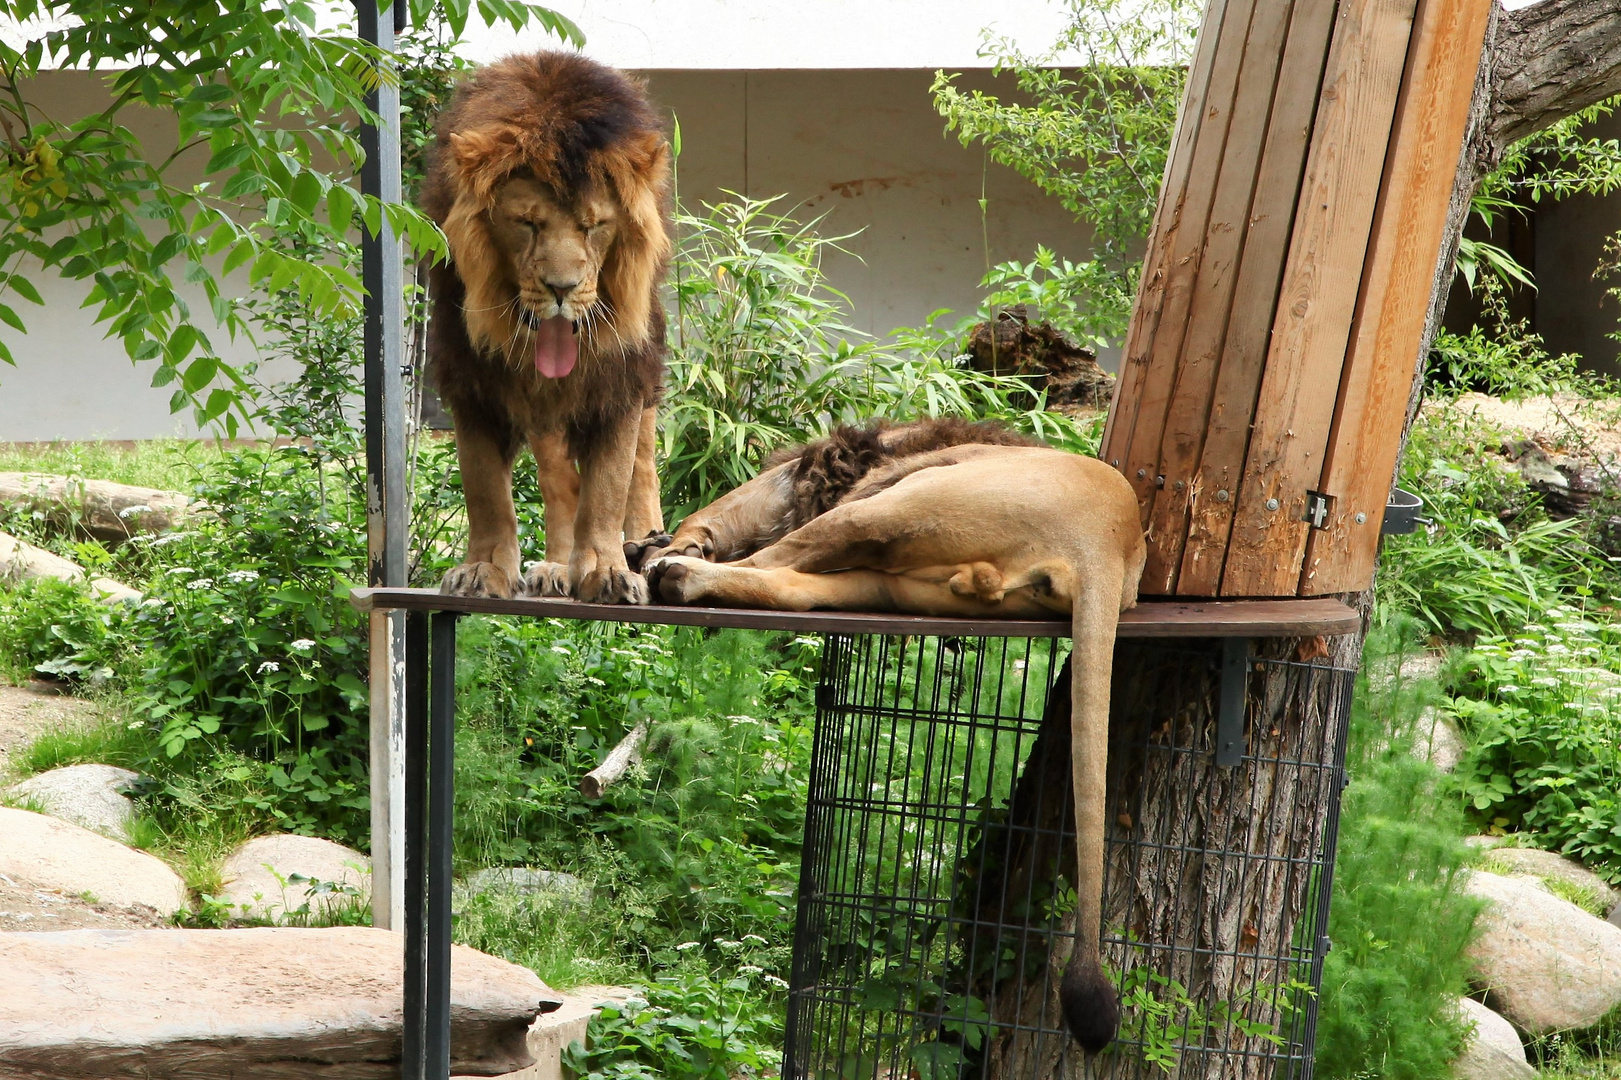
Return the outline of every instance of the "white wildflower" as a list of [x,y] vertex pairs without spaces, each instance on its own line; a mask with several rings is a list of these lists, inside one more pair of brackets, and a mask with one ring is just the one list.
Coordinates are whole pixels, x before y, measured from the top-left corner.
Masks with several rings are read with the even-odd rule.
[[678,952],[685,952],[695,948],[699,947],[700,943],[696,941],[690,941],[674,946]]
[[741,940],[746,942],[751,941],[764,945],[769,944],[768,940],[761,936],[756,934],[751,933],[743,936]]
[[170,568],[167,572],[172,575],[192,574],[197,572],[193,568],[185,566],[177,566]]
[[258,572],[251,570],[237,570],[229,572],[226,576],[229,581],[236,583],[244,583],[258,580],[259,576]]
[[268,672],[278,672],[280,669],[279,663],[272,661],[264,661],[259,666],[257,670],[257,674],[264,674]]
[[763,981],[772,986],[779,989],[787,989],[789,984],[784,980],[774,975],[767,974],[763,977]]
[[213,579],[204,577],[195,579],[187,584],[188,589],[195,591],[201,591],[213,588],[216,585]]
[[316,642],[310,639],[302,638],[291,642],[289,647],[294,651],[302,652],[311,650],[315,647]]
[[756,965],[741,965],[738,969],[739,973],[751,975],[763,974],[764,969]]

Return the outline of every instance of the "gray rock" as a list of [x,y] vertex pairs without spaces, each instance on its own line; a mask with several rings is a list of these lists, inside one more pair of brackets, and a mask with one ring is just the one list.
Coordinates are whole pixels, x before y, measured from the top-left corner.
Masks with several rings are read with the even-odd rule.
[[1452,773],[1465,754],[1466,747],[1457,729],[1451,721],[1432,708],[1426,708],[1420,716],[1415,749],[1417,755],[1430,762],[1440,773]]
[[1459,1007],[1466,1017],[1474,1022],[1475,1028],[1458,1059],[1453,1064],[1455,1080],[1531,1080],[1537,1073],[1527,1062],[1524,1048],[1516,1031],[1511,1023],[1479,1002],[1466,998],[1460,1000]]
[[[290,916],[301,917],[335,905],[364,902],[369,895],[371,866],[367,856],[329,840],[286,834],[254,838],[240,847],[222,866],[223,898],[231,903],[234,915],[280,922]],[[316,881],[336,888],[317,891]],[[295,875],[304,880],[291,881]]]
[[491,867],[472,873],[466,880],[466,888],[473,893],[489,891],[508,891],[528,893],[550,893],[566,899],[588,903],[592,900],[592,890],[576,876],[563,872],[517,867]]
[[1500,846],[1491,849],[1483,861],[1484,867],[1493,872],[1506,875],[1526,875],[1549,881],[1560,882],[1592,897],[1596,907],[1602,912],[1609,913],[1621,898],[1609,884],[1577,861],[1553,852],[1538,849]]
[[581,987],[564,995],[560,1008],[538,1017],[527,1036],[528,1049],[535,1060],[532,1066],[506,1076],[501,1080],[565,1080],[561,1057],[564,1049],[575,1040],[585,1041],[589,1021],[604,1002],[623,1003],[633,992],[621,987],[604,986],[600,987]]
[[93,832],[54,817],[13,808],[0,808],[0,872],[15,882],[75,896],[87,894],[99,902],[120,907],[146,905],[165,917],[186,906],[189,895],[180,877],[162,861]]
[[[403,946],[399,934],[368,928],[256,928],[235,930],[77,931],[0,934],[0,1077],[70,1080],[119,1076],[230,1077],[234,1080],[391,1080],[401,1075]],[[531,1065],[526,1036],[542,1005],[559,1000],[530,970],[457,945],[452,961],[452,1071],[473,1076],[500,1076]]]
[[81,764],[62,767],[38,774],[9,788],[7,794],[11,799],[24,801],[40,811],[118,840],[127,840],[129,821],[133,814],[133,803],[123,792],[130,790],[139,778],[136,772],[104,764]]
[[1491,902],[1481,919],[1482,934],[1470,950],[1489,1005],[1521,1030],[1533,1035],[1591,1027],[1621,1002],[1621,929],[1546,891],[1538,880],[1526,877],[1506,877],[1477,870],[1468,876],[1466,891]]

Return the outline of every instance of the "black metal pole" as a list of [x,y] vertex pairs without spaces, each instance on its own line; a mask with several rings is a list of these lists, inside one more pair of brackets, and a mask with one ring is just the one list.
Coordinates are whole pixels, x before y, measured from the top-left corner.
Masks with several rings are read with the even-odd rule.
[[402,1080],[427,1080],[424,1036],[427,1030],[428,932],[427,815],[429,791],[429,615],[413,611],[406,616],[406,643],[404,654],[406,672],[404,756],[405,760],[403,872],[404,895],[403,916],[405,945]]
[[450,1073],[451,907],[451,870],[454,797],[455,651],[457,613],[437,612],[432,616],[431,653],[429,787],[427,885],[428,898],[426,1035],[424,1044],[427,1080],[448,1080]]
[[[368,583],[373,586],[406,586],[408,499],[405,489],[405,433],[403,269],[399,244],[384,216],[378,236],[361,230],[362,278],[366,293],[363,326],[364,368],[364,426],[367,471]],[[399,700],[404,691],[400,669],[393,661],[404,650],[404,621],[399,612],[371,616],[371,745],[374,923],[392,927],[401,918],[397,858],[393,850],[401,837],[402,798],[399,779],[404,726]],[[367,100],[378,121],[361,126],[361,143],[366,157],[361,169],[361,191],[386,203],[401,202],[398,87],[381,83]],[[378,0],[355,0],[360,36],[388,53],[394,51],[394,34],[406,0],[396,0],[394,18],[379,19]]]

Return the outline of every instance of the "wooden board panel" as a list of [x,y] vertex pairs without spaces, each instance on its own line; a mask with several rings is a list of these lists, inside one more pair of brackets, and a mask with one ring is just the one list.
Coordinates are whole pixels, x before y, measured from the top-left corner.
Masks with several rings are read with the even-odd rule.
[[1242,259],[1245,253],[1252,201],[1262,161],[1293,0],[1256,0],[1245,40],[1231,120],[1204,235],[1160,447],[1156,472],[1161,477],[1149,517],[1148,559],[1140,589],[1147,594],[1174,594],[1187,528],[1188,509],[1196,489],[1193,483],[1204,441],[1216,377]]
[[[656,605],[641,606],[590,604],[560,599],[522,598],[507,600],[446,596],[430,589],[354,588],[350,603],[358,610],[443,611],[613,622],[857,634],[981,637],[1068,637],[1071,623],[1062,617],[1048,620],[983,619],[821,611],[797,612]],[[1286,600],[1222,602],[1145,601],[1121,616],[1118,636],[1136,638],[1265,637],[1349,634],[1360,626],[1360,615],[1338,599]]]
[[1409,394],[1418,361],[1489,15],[1489,6],[1476,0],[1421,0],[1369,254],[1320,489],[1332,497],[1328,527],[1311,531],[1299,591],[1305,596],[1365,589],[1371,584],[1384,510],[1394,474]]
[[1146,374],[1146,349],[1151,345],[1159,319],[1167,257],[1178,226],[1192,160],[1192,149],[1198,130],[1227,0],[1209,0],[1196,44],[1157,201],[1138,290],[1122,354],[1122,362],[1101,445],[1101,457],[1118,469],[1135,424],[1143,379]]
[[1179,131],[1189,131],[1187,139],[1172,149],[1182,159],[1173,166],[1186,180],[1178,198],[1166,221],[1157,214],[1151,252],[1158,262],[1146,267],[1125,349],[1117,398],[1124,410],[1103,455],[1129,479],[1137,493],[1145,524],[1156,486],[1158,446],[1199,254],[1229,122],[1253,0],[1212,0],[1201,35],[1200,49],[1210,48],[1209,72],[1198,107],[1196,128],[1191,125],[1193,98],[1188,94],[1179,122]]
[[1241,484],[1221,587],[1222,596],[1290,596],[1297,591],[1308,527],[1303,519],[1307,492],[1318,485],[1347,347],[1416,6],[1415,0],[1344,0],[1324,76],[1309,156]]
[[1252,203],[1243,259],[1239,271],[1198,469],[1192,481],[1189,520],[1176,594],[1212,597],[1219,592],[1232,516],[1269,341],[1337,7],[1337,0],[1295,0],[1264,151]]

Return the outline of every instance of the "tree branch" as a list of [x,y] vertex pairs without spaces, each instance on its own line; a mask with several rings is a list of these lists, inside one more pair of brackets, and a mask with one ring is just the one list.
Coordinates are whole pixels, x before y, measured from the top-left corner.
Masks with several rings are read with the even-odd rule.
[[1499,154],[1509,145],[1599,101],[1621,94],[1621,4],[1615,0],[1544,0],[1516,11],[1499,11],[1490,58],[1493,90],[1490,111],[1489,135]]

